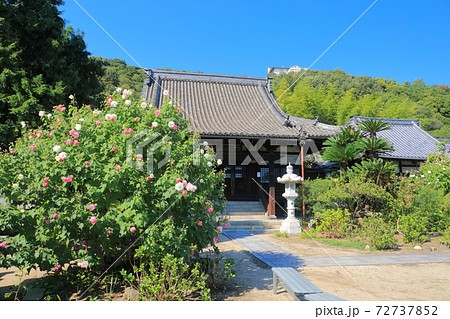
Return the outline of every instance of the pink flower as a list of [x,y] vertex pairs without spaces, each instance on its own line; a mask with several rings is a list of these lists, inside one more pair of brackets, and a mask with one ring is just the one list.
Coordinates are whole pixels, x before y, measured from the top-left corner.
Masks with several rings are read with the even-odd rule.
[[44,179],[44,182],[48,182],[49,180],[48,176],[47,178],[46,176]]
[[65,144],[67,145],[71,145],[72,144],[72,140],[71,139],[67,139],[69,140],[66,140]]
[[136,230],[136,228],[135,227],[131,227],[130,230],[130,232],[135,232]]
[[141,154],[137,154],[136,158],[137,156],[137,159],[142,159],[143,155]]
[[100,125],[100,121],[98,119],[95,123],[96,125]]
[[57,214],[53,214],[53,216],[52,217],[56,219],[57,218],[60,216]]
[[203,225],[202,221],[199,221],[198,224],[198,226],[202,226]]
[[124,134],[128,134],[128,130],[123,130],[122,133]]
[[53,271],[57,271],[57,270],[61,269],[61,265],[56,265],[53,269]]
[[45,223],[48,224],[51,222],[48,220],[46,220]]
[[129,128],[128,131],[129,134],[131,134],[135,131],[131,128]]
[[112,147],[112,151],[117,151],[117,148],[116,147]]
[[85,161],[84,163],[87,167],[88,165],[89,167],[90,163],[89,161]]
[[97,222],[97,218],[94,216],[93,215],[90,219],[91,224],[95,224]]
[[217,230],[221,233],[222,232],[222,228],[223,227],[220,226],[216,227],[216,229]]
[[97,207],[93,204],[92,204],[91,205],[90,204],[88,208],[91,212],[92,211]]
[[82,268],[87,268],[89,264],[89,262],[87,261],[83,261],[77,264],[77,265],[81,267]]
[[182,184],[183,186],[187,186],[187,181],[185,180],[183,180]]
[[149,181],[153,178],[150,176],[148,176],[146,177],[147,181]]
[[109,230],[106,231],[107,235],[111,235],[113,233]]
[[187,190],[183,190],[182,193],[182,195],[187,195],[188,193],[188,191]]
[[194,251],[191,251],[191,255],[194,255]]
[[121,167],[120,165],[117,165],[113,167],[118,171],[122,168]]
[[7,246],[7,242],[5,241],[4,241],[0,243],[0,247],[6,247]]
[[49,135],[51,138],[53,136],[54,132],[50,132]]
[[155,116],[159,116],[161,114],[160,110],[157,110],[154,112]]
[[181,178],[177,178],[176,181],[178,183],[180,183],[182,181]]
[[172,128],[175,130],[179,129],[178,128],[177,125],[174,125]]
[[74,145],[79,145],[79,144],[78,140],[74,140],[73,146]]
[[64,178],[61,178],[63,182],[72,182],[73,180],[72,181],[73,175],[71,175],[66,178],[62,177]]
[[141,118],[137,117],[133,120],[138,121],[139,121],[139,119]]
[[219,239],[217,237],[215,238],[214,239],[214,243],[217,243]]
[[211,206],[208,210],[208,212],[211,212],[209,213],[213,212],[213,208]]
[[57,118],[59,119],[56,119],[56,123],[59,125],[61,123],[61,119]]
[[45,188],[49,186],[49,184],[48,183],[44,183],[41,185]]
[[31,151],[32,149],[33,151],[36,150],[36,146],[31,146],[29,147]]
[[226,223],[225,222],[224,227],[228,227],[228,223]]
[[79,137],[79,133],[75,130],[71,129],[73,130],[69,131],[69,134],[73,136],[74,138],[78,138]]

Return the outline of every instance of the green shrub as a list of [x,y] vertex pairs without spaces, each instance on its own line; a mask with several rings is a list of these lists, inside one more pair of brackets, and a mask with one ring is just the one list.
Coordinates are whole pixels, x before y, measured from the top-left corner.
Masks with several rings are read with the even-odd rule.
[[275,237],[279,237],[288,238],[289,236],[287,232],[275,231],[274,235]]
[[[313,216],[315,211],[320,211],[324,209],[328,208],[328,206],[321,202],[317,201],[317,197],[328,190],[333,186],[334,182],[330,179],[315,179],[313,180],[306,180],[304,183],[304,189],[305,197],[304,197],[306,213],[307,216]],[[297,192],[300,196],[298,196],[295,202],[297,211],[302,211],[302,202],[303,198],[301,195],[302,193],[302,187],[301,185],[297,188]]]
[[[209,245],[214,245],[221,227],[216,217],[224,209],[223,176],[218,170],[213,149],[203,145],[196,147],[196,135],[191,132],[180,108],[167,99],[158,111],[127,92],[119,90],[106,101],[104,108],[94,110],[91,106],[77,107],[74,102],[69,107],[57,106],[52,114],[41,114],[42,125],[38,130],[27,131],[27,126],[23,130],[23,136],[8,150],[0,153],[0,189],[7,205],[0,205],[0,231],[13,234],[0,243],[0,267],[38,268],[42,270],[60,270],[65,264],[100,273],[121,255],[126,260],[134,257],[135,251],[144,261],[157,263],[168,253],[187,260]],[[134,243],[131,250],[125,251]]]
[[325,234],[325,237],[332,237],[339,238],[344,237],[349,230],[350,226],[350,219],[349,221],[350,214],[348,210],[336,209],[327,209],[316,214],[316,219],[318,224],[316,228],[317,231]]
[[418,213],[414,213],[409,215],[404,215],[400,217],[400,229],[403,234],[403,241],[406,243],[422,243],[428,239],[427,231],[428,219],[420,214]]
[[227,258],[215,256],[214,258],[206,257],[200,258],[198,262],[199,262],[201,272],[206,275],[206,287],[212,290],[216,290],[224,288],[227,281],[235,276],[235,272],[232,268],[234,265],[234,260],[230,258]]
[[450,247],[450,227],[444,231],[440,237],[438,237],[438,241],[443,244],[449,245]]
[[128,273],[122,269],[121,273],[125,280],[138,289],[140,295],[139,300],[166,301],[201,300],[210,300],[210,289],[206,287],[206,283],[207,275],[200,273],[200,266],[198,263],[191,265],[185,262],[183,258],[178,258],[171,255],[166,255],[160,262],[156,263],[152,262],[148,264],[144,263],[137,267],[134,274]]
[[372,247],[378,250],[395,248],[398,241],[394,236],[395,231],[390,225],[385,222],[381,218],[373,216],[374,217],[367,217],[363,219],[362,224],[358,232],[359,235],[362,241]]

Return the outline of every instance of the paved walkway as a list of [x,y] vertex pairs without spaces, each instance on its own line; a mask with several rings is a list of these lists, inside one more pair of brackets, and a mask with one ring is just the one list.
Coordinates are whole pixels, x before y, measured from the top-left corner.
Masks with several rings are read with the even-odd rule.
[[421,253],[413,254],[381,254],[367,255],[345,256],[326,256],[302,257],[284,248],[253,235],[249,230],[228,230],[223,232],[224,235],[235,241],[242,247],[247,250],[264,263],[271,267],[308,267],[335,266],[339,265],[343,266],[364,265],[391,264],[418,263],[446,262],[450,262],[450,253],[429,253],[425,254]]

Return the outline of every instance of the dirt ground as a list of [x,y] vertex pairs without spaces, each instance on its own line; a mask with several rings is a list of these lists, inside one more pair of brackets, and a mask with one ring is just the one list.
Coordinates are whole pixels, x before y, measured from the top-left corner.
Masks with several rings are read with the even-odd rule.
[[[416,300],[429,301],[450,301],[450,263],[423,263],[421,264],[395,264],[391,265],[327,267],[307,267],[298,269],[302,274],[322,290],[352,301],[412,301]],[[236,276],[229,281],[226,290],[212,293],[213,300],[234,301],[289,301],[293,299],[281,287],[275,295],[272,291],[272,272],[270,268],[246,251],[236,243],[225,236],[221,236],[218,245],[224,257],[229,257],[235,259],[235,266]],[[258,236],[284,247],[304,257],[329,255],[333,256],[386,253],[388,252],[366,251],[339,247],[322,244],[320,248],[314,241],[295,237],[283,238],[276,237],[272,234],[263,234]],[[0,301],[5,292],[10,292],[15,290],[14,282],[18,282],[18,278],[14,273],[14,269],[7,270],[0,268]],[[425,249],[417,250],[412,247],[402,245],[400,250],[387,253],[393,254],[450,252],[449,248],[442,247],[433,241],[424,245]],[[46,273],[34,271],[23,278],[23,283],[28,284]],[[433,251],[425,247],[433,247],[437,250]]]

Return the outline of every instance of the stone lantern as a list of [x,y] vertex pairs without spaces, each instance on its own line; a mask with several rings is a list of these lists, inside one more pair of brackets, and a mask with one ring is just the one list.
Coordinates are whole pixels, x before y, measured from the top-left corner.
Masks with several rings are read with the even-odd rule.
[[288,234],[289,235],[298,235],[302,230],[300,225],[298,221],[295,217],[295,199],[299,196],[296,192],[296,185],[302,181],[302,177],[298,176],[293,173],[293,167],[289,164],[286,169],[286,173],[282,177],[278,177],[277,180],[280,183],[285,184],[285,191],[282,195],[287,201],[287,211],[288,215],[286,219],[282,222],[282,226],[280,227],[280,231]]

